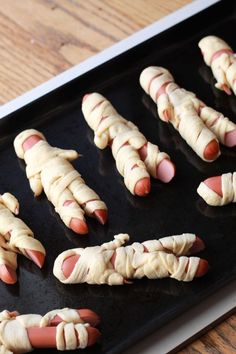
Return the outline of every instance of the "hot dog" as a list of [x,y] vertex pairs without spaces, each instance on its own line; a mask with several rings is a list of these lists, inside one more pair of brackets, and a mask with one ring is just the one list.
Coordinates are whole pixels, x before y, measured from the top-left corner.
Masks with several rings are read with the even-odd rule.
[[11,193],[5,193],[0,196],[0,234],[1,238],[0,257],[0,279],[8,284],[14,284],[17,280],[16,270],[17,266],[17,253],[22,254],[31,260],[40,268],[43,266],[46,252],[40,241],[35,238],[31,229],[19,218],[14,215],[19,213],[19,202]]
[[[55,327],[59,325],[63,321],[58,314],[51,319],[49,323],[50,327],[34,328],[28,328],[27,330],[29,338],[31,345],[35,348],[56,348],[56,331]],[[96,343],[99,338],[101,334],[94,326],[96,326],[99,324],[100,320],[99,316],[95,312],[88,309],[78,309],[77,311],[80,317],[85,323],[89,323],[91,325],[87,327],[88,337],[88,342],[87,346],[91,346]],[[79,344],[79,337],[78,339],[78,346]]]
[[149,174],[153,177],[158,179],[166,183],[170,181],[175,175],[175,167],[168,155],[160,152],[157,146],[147,142],[146,138],[141,134],[136,126],[132,123],[127,121],[117,113],[109,101],[101,95],[96,93],[91,93],[84,96],[82,103],[82,109],[85,118],[90,127],[95,131],[95,144],[102,149],[109,145],[111,147],[113,155],[116,160],[118,170],[124,178],[125,184],[132,194],[143,196],[147,195],[150,191],[150,179]]
[[43,316],[35,314],[21,315],[16,311],[12,312],[5,310],[0,313],[0,322],[3,322],[0,327],[1,347],[2,351],[18,353],[26,353],[31,351],[35,348],[56,348],[59,350],[72,350],[93,345],[97,341],[100,336],[100,332],[90,324],[84,320],[89,321],[95,325],[99,324],[99,318],[96,313],[88,309],[82,309],[76,310],[67,308],[50,311]]
[[[62,265],[62,269],[65,276],[67,278],[70,276],[80,256],[76,255],[77,256],[71,256],[66,259],[65,260]],[[204,259],[200,259],[198,267],[196,272],[195,277],[200,277],[204,276],[207,272],[209,268],[208,262]],[[199,238],[197,238],[191,249],[191,254],[193,254],[199,252],[203,249],[204,249],[202,240]],[[115,250],[110,260],[111,263],[114,269],[116,257],[116,253]]]
[[[163,159],[156,167],[156,172],[155,174],[157,179],[161,180],[162,182],[167,183],[171,181],[175,174],[175,170],[176,170],[175,166],[171,160],[167,159]],[[147,157],[147,144],[144,144],[138,151],[141,159],[145,162],[145,161]]]
[[[44,349],[47,348],[55,348],[57,347],[56,336],[57,331],[56,327],[50,327],[40,328],[34,327],[36,328],[28,328],[27,331],[30,342],[33,348],[40,348]],[[98,329],[88,326],[90,327],[86,327],[86,329],[88,333],[88,341],[87,346],[91,346],[95,344],[98,340],[101,335],[101,334]],[[77,346],[79,346],[80,342],[78,336],[77,339]]]
[[[54,266],[54,274],[58,279],[64,283],[74,283],[87,282],[90,284],[101,284],[106,283],[110,285],[120,285],[128,282],[128,279],[139,278],[146,276],[150,278],[175,277],[175,268],[180,266],[179,275],[176,279],[187,281],[191,280],[195,277],[201,277],[208,271],[208,261],[195,257],[184,257],[182,256],[201,251],[205,247],[203,241],[198,237],[192,234],[185,234],[177,236],[163,238],[159,240],[155,240],[145,241],[144,243],[127,246],[121,246],[128,238],[128,234],[115,235],[115,240],[101,246],[92,247],[84,249],[76,249],[63,252],[56,260]],[[125,269],[126,259],[127,255],[129,258],[129,267]],[[108,253],[102,253],[110,249],[110,256],[108,259]],[[170,262],[168,266],[168,273],[165,268],[168,262]],[[151,264],[151,272],[149,275],[149,264]],[[173,274],[171,270],[174,265]],[[135,253],[137,248],[138,254]],[[79,257],[83,257],[81,261]],[[122,265],[124,262],[124,269]]]
[[236,66],[236,61],[234,53],[232,49],[225,41],[218,37],[210,35],[202,38],[198,44],[203,56],[204,60],[207,65],[211,67],[214,76],[217,82],[216,81],[215,87],[223,91],[229,95],[231,94],[231,88],[235,94],[236,92],[235,84]]
[[[100,322],[100,319],[98,315],[93,311],[89,309],[78,309],[77,311],[80,317],[83,321],[85,323],[89,323],[92,327],[96,327]],[[49,325],[52,326],[57,326],[58,324],[62,322],[62,317],[61,319],[60,315],[55,315],[50,321]]]
[[232,173],[227,173],[220,175],[222,176],[217,176],[211,177],[200,183],[200,184],[197,190],[198,194],[204,199],[207,204],[214,206],[220,206],[235,202],[236,202],[236,172]]
[[[64,214],[63,207],[69,207],[68,212],[74,214],[77,209],[80,217],[72,216],[67,226],[75,232],[79,234],[84,234],[88,233],[88,228],[82,212],[77,203],[77,200],[81,198],[77,196],[80,188],[78,183],[82,183],[82,179],[78,179],[77,181],[72,181],[69,187],[72,190],[65,193],[65,199],[63,202],[62,207],[58,207],[60,214],[60,210]],[[19,157],[24,158],[25,153],[27,153],[27,161],[29,164],[29,152],[32,150],[37,155],[34,148],[40,145],[41,141],[46,143],[42,134],[32,129],[31,131],[26,131],[17,136],[14,143],[15,149]],[[86,188],[93,197],[87,200],[83,195],[83,200],[86,199],[81,204],[87,214],[96,218],[101,224],[105,224],[107,220],[107,209],[105,205],[93,191],[87,187]],[[72,173],[72,165],[70,169],[66,160],[66,159],[71,160],[79,156],[74,150],[63,150],[51,147],[47,144],[43,151],[44,154],[47,153],[52,157],[50,154],[53,149],[57,150],[59,161],[63,162],[62,157],[67,165],[68,173]],[[37,174],[31,178],[31,188],[36,191],[36,196],[42,192],[42,188],[40,178],[44,178],[41,176]],[[94,204],[100,205],[103,207],[101,208],[94,209]],[[62,203],[60,199],[58,203]],[[31,167],[33,162],[31,160]],[[69,199],[66,198],[69,195]],[[51,187],[46,187],[47,189]],[[29,133],[32,131],[32,134]],[[43,179],[46,181],[46,178]],[[44,168],[43,164],[42,168]]]
[[7,284],[15,284],[17,281],[17,277],[15,269],[14,269],[9,266],[3,264],[1,265],[0,266],[0,279]]
[[164,121],[170,122],[196,153],[204,160],[209,162],[215,160],[220,154],[219,144],[218,140],[223,144],[227,146],[234,146],[236,143],[236,125],[220,113],[211,108],[206,106],[203,102],[198,99],[195,94],[179,87],[174,81],[174,79],[168,70],[160,67],[149,67],[144,69],[140,76],[140,83],[145,92],[150,95],[153,100],[157,104],[159,117]]

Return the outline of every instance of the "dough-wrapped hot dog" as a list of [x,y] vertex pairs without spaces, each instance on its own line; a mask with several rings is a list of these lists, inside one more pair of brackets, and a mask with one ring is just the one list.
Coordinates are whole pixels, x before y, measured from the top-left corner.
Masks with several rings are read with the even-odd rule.
[[11,193],[5,193],[0,196],[0,279],[6,283],[13,284],[17,281],[16,271],[17,265],[17,257],[16,253],[22,254],[33,261],[40,268],[43,266],[46,252],[40,241],[34,238],[34,235],[31,229],[20,219],[12,214],[19,214],[19,202]]
[[225,41],[220,38],[216,36],[207,36],[201,39],[198,45],[202,53],[204,60],[207,65],[211,67],[214,76],[217,82],[216,81],[215,87],[226,92],[227,94],[231,95],[231,88],[236,95],[236,82],[235,84],[236,76],[236,60],[235,55],[232,49]]
[[220,113],[210,107],[206,106],[203,102],[198,99],[195,94],[179,87],[174,81],[173,77],[168,70],[161,67],[149,67],[144,69],[140,76],[140,83],[145,92],[150,95],[153,100],[157,105],[159,117],[164,121],[170,122],[185,140],[192,149],[204,160],[209,162],[215,160],[220,154],[218,139],[223,145],[230,146],[236,145],[236,136],[234,137],[236,125]]
[[27,353],[31,351],[35,348],[56,348],[59,350],[72,350],[80,348],[81,349],[94,344],[100,336],[100,332],[89,324],[84,322],[83,318],[84,314],[87,314],[87,318],[93,321],[98,318],[97,314],[90,310],[85,309],[79,310],[66,308],[52,311],[43,316],[35,314],[23,315],[19,315],[17,311],[11,312],[5,310],[0,313],[0,349],[2,354]]
[[96,146],[102,149],[110,145],[112,150],[113,155],[116,161],[116,165],[119,172],[124,178],[124,182],[129,191],[133,194],[143,196],[149,193],[150,189],[150,175],[165,182],[169,182],[173,177],[175,173],[175,168],[168,155],[164,152],[160,152],[157,146],[148,142],[144,136],[133,123],[120,116],[108,100],[98,93],[92,93],[84,96],[82,107],[83,114],[88,124],[93,130],[95,134],[94,139]]
[[193,234],[185,234],[162,238],[158,240],[152,240],[141,243],[134,243],[128,246],[124,246],[125,242],[129,240],[129,234],[120,234],[115,236],[114,240],[99,246],[67,250],[59,255],[55,261],[53,271],[54,275],[63,283],[79,283],[98,284],[121,285],[127,282],[131,279],[146,277],[153,279],[168,277],[184,281],[190,281],[195,277],[201,276],[205,274],[208,268],[208,262],[197,257],[186,257],[186,255],[200,251],[205,247],[202,240]]
[[[231,88],[235,95],[236,93],[236,58],[231,47],[223,40],[221,38],[214,36],[206,36],[199,42],[199,46],[203,55],[204,60],[207,65],[211,67],[214,76],[217,82],[216,81],[215,87],[226,92],[229,96],[231,93]],[[236,125],[229,124],[225,137],[225,145],[230,147],[236,145]]]
[[15,138],[14,143],[15,150],[18,157],[24,159],[26,163],[26,173],[30,183],[31,188],[36,196],[40,195],[43,189],[47,197],[52,203],[66,226],[70,228],[77,233],[84,234],[88,232],[87,225],[84,216],[84,211],[87,215],[96,217],[103,225],[107,219],[107,208],[105,204],[93,190],[87,186],[81,176],[69,162],[75,159],[80,155],[74,150],[65,150],[50,146],[41,133],[34,129],[30,129],[22,132]]
[[200,184],[197,190],[198,194],[204,199],[206,203],[212,206],[222,206],[227,204],[236,202],[236,172],[232,173],[227,173],[220,175],[222,176],[217,176],[211,177],[200,183]]

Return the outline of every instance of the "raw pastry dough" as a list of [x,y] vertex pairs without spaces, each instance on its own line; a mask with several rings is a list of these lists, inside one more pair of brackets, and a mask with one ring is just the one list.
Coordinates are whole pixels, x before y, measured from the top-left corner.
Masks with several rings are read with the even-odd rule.
[[[119,172],[124,178],[124,182],[129,191],[134,194],[135,185],[140,180],[150,175],[155,178],[157,167],[163,159],[171,159],[165,152],[160,152],[158,147],[148,142],[144,136],[132,122],[128,121],[118,114],[118,113],[107,99],[98,93],[91,93],[82,104],[82,110],[85,118],[88,124],[94,131],[94,141],[96,146],[101,149],[103,149],[113,142],[111,147],[113,155],[116,161],[116,165]],[[137,150],[146,144],[147,142],[147,155],[144,163],[141,159]],[[139,167],[133,168],[136,164]]]
[[12,213],[18,214],[19,210],[19,205],[18,201],[12,194],[8,193],[4,193],[3,195],[0,195],[0,265],[8,265],[11,269],[16,270],[17,266],[17,258],[15,252],[22,254],[27,257],[28,257],[26,250],[38,251],[45,255],[45,250],[41,243],[36,239],[34,237],[32,230],[20,219],[14,216]]
[[[136,242],[128,246],[123,246],[129,239],[129,234],[120,234],[115,236],[113,241],[105,243],[100,246],[72,249],[61,253],[55,260],[53,271],[54,275],[63,283],[77,283],[100,284],[119,285],[123,284],[127,279],[147,277],[150,279],[169,277],[179,280],[186,281],[191,281],[194,277],[196,273],[200,259],[197,257],[185,257],[196,239],[195,234],[184,234],[176,236],[165,237],[158,240],[152,240],[141,243]],[[62,265],[65,259],[75,255],[80,256],[72,272],[67,279],[62,272]],[[115,250],[116,254],[114,268],[110,261]],[[189,268],[186,269],[187,263]]]
[[223,196],[222,197],[215,192],[211,189],[203,182],[201,182],[197,190],[198,194],[204,199],[206,203],[212,206],[222,206],[227,204],[236,202],[236,172],[232,173],[221,174],[221,180],[222,192]]
[[[27,328],[34,327],[46,327],[50,325],[50,320],[58,314],[63,320],[56,328],[56,344],[58,350],[73,350],[86,347],[88,342],[88,333],[86,328],[90,325],[82,321],[77,311],[73,309],[65,308],[52,311],[43,316],[35,314],[21,315],[12,313],[5,310],[0,313],[0,354],[25,353],[29,352],[34,349],[29,340],[27,332]],[[79,345],[77,345],[77,338],[79,338]]]
[[[170,121],[175,128],[197,154],[204,160],[210,162],[204,158],[204,151],[207,145],[213,140],[218,138],[221,143],[224,145],[226,133],[233,131],[236,127],[236,125],[220,113],[211,108],[206,106],[203,102],[198,99],[195,94],[179,87],[174,81],[173,77],[168,70],[161,67],[149,67],[144,69],[140,77],[140,84],[147,94],[149,94],[158,107],[158,114],[163,121]],[[160,88],[163,91],[160,93]]]
[[198,44],[202,52],[204,60],[207,65],[211,67],[214,76],[217,82],[216,81],[215,87],[221,90],[224,90],[227,94],[231,94],[231,88],[236,95],[236,86],[235,82],[236,78],[236,59],[232,49],[225,41],[218,37],[214,36],[207,36],[202,39]]
[[[87,215],[92,216],[95,210],[107,210],[106,205],[92,189],[87,186],[81,176],[73,167],[69,162],[75,159],[80,155],[74,150],[65,150],[50,146],[41,133],[34,129],[30,129],[22,132],[14,139],[14,146],[17,156],[25,160],[26,164],[26,173],[30,183],[31,188],[36,196],[41,195],[43,188],[47,197],[55,207],[56,212],[59,214],[65,225],[69,227],[72,218],[77,218],[84,221],[84,212],[77,203],[82,205]],[[42,139],[31,148],[24,153],[22,145],[25,140],[32,135],[37,135]],[[64,205],[65,201],[74,201],[68,205]]]

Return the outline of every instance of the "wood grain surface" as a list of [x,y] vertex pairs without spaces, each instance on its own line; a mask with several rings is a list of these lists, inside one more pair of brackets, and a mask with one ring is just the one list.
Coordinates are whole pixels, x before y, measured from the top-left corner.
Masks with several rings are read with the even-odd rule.
[[[66,69],[124,38],[186,4],[190,2],[189,0],[174,0],[170,1],[162,0],[0,0],[0,105],[8,101],[47,80]],[[213,329],[183,350],[179,354],[187,353],[191,354],[204,353],[218,354],[225,353],[236,353],[236,314]]]

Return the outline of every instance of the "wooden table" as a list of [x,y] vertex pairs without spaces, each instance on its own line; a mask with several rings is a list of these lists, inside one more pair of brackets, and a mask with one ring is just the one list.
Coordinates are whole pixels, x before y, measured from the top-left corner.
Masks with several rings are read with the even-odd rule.
[[[0,103],[2,104],[25,92],[94,54],[124,38],[186,4],[190,2],[189,0],[175,0],[169,1],[161,0],[77,0],[0,0]],[[179,353],[210,353],[214,354],[231,353],[236,353],[236,314],[213,329]]]

